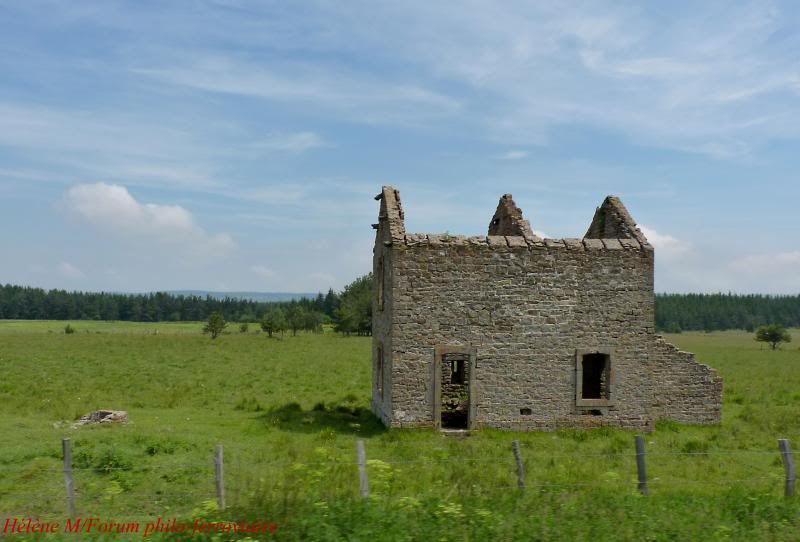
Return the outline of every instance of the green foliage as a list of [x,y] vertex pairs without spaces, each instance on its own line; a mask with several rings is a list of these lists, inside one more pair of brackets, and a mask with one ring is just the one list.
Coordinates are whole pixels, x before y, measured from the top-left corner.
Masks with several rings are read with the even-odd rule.
[[133,467],[133,463],[132,459],[126,450],[118,449],[110,447],[106,447],[98,452],[95,467],[101,472],[108,474],[118,470],[129,470]]
[[373,275],[369,273],[346,286],[340,298],[340,304],[335,312],[334,321],[335,330],[348,335],[352,334],[365,335],[371,335]]
[[[799,527],[798,502],[783,498],[783,470],[774,439],[800,435],[800,350],[764,350],[745,332],[682,333],[668,338],[718,370],[726,382],[721,426],[699,427],[661,420],[646,438],[651,497],[638,497],[632,432],[608,428],[537,433],[480,430],[463,439],[446,438],[431,430],[385,430],[370,412],[371,338],[330,333],[301,333],[293,340],[267,341],[255,334],[234,334],[215,344],[196,333],[198,324],[142,324],[86,321],[78,334],[65,337],[62,322],[1,321],[0,326],[0,431],[14,438],[0,449],[0,493],[3,507],[41,517],[64,516],[61,438],[72,438],[79,511],[96,516],[189,517],[213,489],[212,456],[215,444],[225,444],[225,472],[229,511],[225,517],[264,519],[279,524],[276,539],[289,540],[744,540],[795,540]],[[102,407],[127,409],[132,423],[71,428],[53,422]],[[354,441],[365,438],[372,496],[359,500]],[[518,492],[510,441],[519,440],[529,489]],[[69,367],[69,382],[46,376],[62,374]],[[760,451],[738,455],[730,450]]]
[[744,295],[716,293],[718,294],[657,294],[655,298],[656,304],[656,328],[671,334],[681,331],[711,331],[733,329],[741,329],[751,332],[760,324],[775,323],[788,327],[800,327],[800,295],[788,296],[776,296],[753,294]]
[[[325,540],[349,540],[381,542],[436,540],[450,542],[470,540],[504,541],[521,540],[551,541],[584,540],[606,542],[647,540],[657,542],[703,540],[715,541],[796,540],[800,522],[796,504],[785,498],[744,491],[726,490],[717,495],[702,498],[683,494],[653,495],[647,498],[600,489],[577,491],[516,491],[508,489],[488,495],[431,495],[416,497],[378,494],[367,499],[357,498],[302,500],[287,492],[272,496],[266,495],[254,505],[237,512],[246,517],[283,517],[283,510],[292,510],[285,523],[279,521],[276,533],[283,541]],[[307,484],[313,484],[313,473],[302,473]],[[335,471],[319,473],[318,477],[337,476]],[[377,465],[367,465],[378,475]]]
[[249,323],[247,322],[243,322],[239,324],[239,331],[242,333],[247,333],[249,329]]
[[273,337],[273,333],[281,332],[285,330],[287,326],[286,318],[282,309],[278,307],[270,307],[264,314],[260,322],[260,325],[263,331],[267,333],[270,338]]
[[769,324],[771,325],[760,326],[756,332],[755,339],[756,341],[769,343],[772,350],[775,350],[780,343],[791,341],[791,336],[785,328],[778,324]]
[[316,311],[305,311],[303,321],[303,329],[316,333],[322,332],[322,326],[324,319],[324,314]]
[[72,334],[76,332],[76,329],[69,324],[67,324],[64,328],[64,333],[67,334]]
[[677,322],[670,322],[664,327],[663,331],[667,333],[671,333],[676,334],[683,332],[680,326]]
[[304,328],[306,320],[306,313],[302,306],[296,305],[290,305],[286,314],[287,327],[292,331],[292,335],[296,337],[297,331]]
[[300,304],[305,310],[321,312],[331,319],[339,303],[339,295],[331,289],[325,296],[321,292],[314,298],[303,298],[289,302],[259,302],[246,299],[228,297],[223,299],[190,295],[175,295],[161,292],[148,294],[130,294],[71,292],[0,284],[0,319],[132,321],[146,322],[181,321],[204,321],[213,312],[221,312],[227,320],[237,322],[256,322],[256,314],[261,314],[270,307],[279,307],[285,309],[291,304]]
[[220,312],[213,312],[209,317],[207,322],[202,330],[204,334],[210,334],[212,340],[217,338],[225,329],[228,325],[224,318],[223,314]]

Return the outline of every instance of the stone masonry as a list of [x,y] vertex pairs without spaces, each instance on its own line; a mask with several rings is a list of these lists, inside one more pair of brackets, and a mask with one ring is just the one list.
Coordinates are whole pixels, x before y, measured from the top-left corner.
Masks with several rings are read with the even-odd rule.
[[686,423],[711,424],[720,422],[722,382],[714,370],[697,362],[692,353],[682,352],[654,333],[654,251],[619,199],[609,195],[597,210],[586,234],[582,239],[542,239],[536,236],[509,193],[503,196],[489,225],[488,236],[467,237],[447,234],[406,234],[399,191],[387,185],[376,198],[380,203],[373,258],[375,289],[373,304],[373,411],[387,426],[473,428],[486,426],[522,430],[551,430],[563,427],[610,426],[650,431],[657,419],[666,418]]

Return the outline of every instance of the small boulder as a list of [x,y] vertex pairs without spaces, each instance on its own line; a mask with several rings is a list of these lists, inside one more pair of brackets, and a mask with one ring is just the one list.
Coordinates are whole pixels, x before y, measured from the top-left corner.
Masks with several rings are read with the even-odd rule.
[[127,411],[101,410],[97,410],[83,416],[73,424],[73,427],[78,427],[89,424],[102,423],[128,423],[128,415]]

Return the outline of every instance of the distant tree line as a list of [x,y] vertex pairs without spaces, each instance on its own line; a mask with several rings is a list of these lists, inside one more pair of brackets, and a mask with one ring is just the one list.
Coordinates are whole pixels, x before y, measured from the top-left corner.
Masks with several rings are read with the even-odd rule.
[[138,294],[72,292],[10,285],[0,286],[0,319],[59,320],[115,320],[144,322],[193,321],[206,320],[211,313],[220,312],[227,321],[244,322],[257,322],[269,307],[281,307],[284,311],[296,305],[306,312],[321,313],[329,319],[333,318],[340,302],[340,295],[331,289],[327,294],[320,293],[314,298],[303,298],[286,302],[260,302],[237,298],[223,298],[176,295],[161,293]]
[[675,332],[695,330],[708,331],[731,329],[741,329],[752,332],[761,325],[776,324],[786,327],[800,327],[800,295],[785,295],[777,296],[754,294],[745,295],[716,293],[718,294],[656,294],[656,326],[660,331]]
[[0,285],[0,319],[53,320],[112,320],[147,322],[192,321],[208,320],[211,315],[219,314],[225,322],[258,323],[265,332],[271,335],[277,332],[291,331],[295,335],[299,330],[320,331],[323,324],[333,323],[336,330],[345,334],[369,335],[371,330],[372,275],[368,274],[347,285],[341,293],[332,289],[313,298],[305,298],[284,302],[263,302],[228,297],[221,299],[210,296],[175,295],[164,293],[136,294],[74,292],[9,285]]
[[[95,320],[115,320],[149,322],[207,320],[210,314],[220,312],[226,321],[259,323],[266,333],[304,330],[317,331],[323,323],[332,323],[340,333],[366,335],[371,332],[372,274],[367,274],[355,280],[340,292],[330,290],[313,298],[304,298],[287,302],[260,302],[244,299],[173,295],[164,293],[134,294],[72,292],[0,284],[0,319]],[[656,326],[659,331],[673,332],[700,330],[744,329],[751,332],[763,324],[776,324],[788,327],[800,327],[800,295],[787,296],[721,294],[656,294]],[[265,315],[268,321],[264,327]]]

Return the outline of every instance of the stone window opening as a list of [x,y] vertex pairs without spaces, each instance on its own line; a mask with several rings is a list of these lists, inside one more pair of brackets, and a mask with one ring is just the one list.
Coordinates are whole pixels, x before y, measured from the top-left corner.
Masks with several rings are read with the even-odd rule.
[[377,283],[377,306],[379,311],[382,311],[384,308],[384,264],[383,257],[381,257],[378,263],[378,270],[376,279]]
[[600,353],[595,353],[591,354],[584,354],[582,358],[582,399],[609,399],[609,374],[610,370],[609,355]]
[[382,346],[378,346],[377,351],[376,361],[377,367],[376,366],[377,389],[380,398],[383,399],[384,393],[384,369],[383,350]]
[[465,367],[467,360],[461,359],[451,359],[451,377],[450,379],[452,384],[458,384],[462,385],[465,384],[465,378],[466,374]]
[[602,416],[603,412],[595,407],[604,407],[612,405],[614,376],[612,365],[613,353],[611,349],[593,349],[591,350],[577,350],[576,355],[576,406],[592,408],[588,413]]

